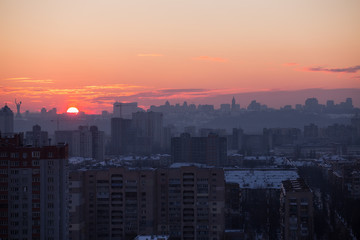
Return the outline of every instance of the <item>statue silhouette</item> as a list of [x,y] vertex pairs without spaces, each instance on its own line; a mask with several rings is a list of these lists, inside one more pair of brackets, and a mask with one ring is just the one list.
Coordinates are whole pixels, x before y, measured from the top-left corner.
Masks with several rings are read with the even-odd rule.
[[20,107],[22,103],[21,101],[18,103],[15,98],[15,102],[17,109],[16,117],[19,118],[21,118],[20,109]]

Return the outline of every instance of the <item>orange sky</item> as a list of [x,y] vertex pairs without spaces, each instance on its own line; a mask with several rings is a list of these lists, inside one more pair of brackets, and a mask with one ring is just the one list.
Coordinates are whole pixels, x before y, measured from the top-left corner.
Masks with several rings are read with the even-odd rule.
[[[148,98],[174,99],[184,98],[190,102],[194,98],[225,93],[316,88],[334,89],[339,88],[360,88],[360,0],[315,0],[292,1],[286,0],[230,0],[226,1],[196,0],[141,0],[135,1],[101,0],[34,0],[30,1],[0,0],[0,102],[7,102],[14,108],[13,102],[15,98],[23,100],[22,110],[38,111],[42,107],[50,108],[57,107],[61,113],[70,105],[75,105],[84,111],[98,112],[102,109],[111,110],[111,103],[117,99],[137,101],[146,107]],[[173,89],[172,94],[162,95],[168,89]],[[198,93],[194,94],[194,89],[207,89]]]

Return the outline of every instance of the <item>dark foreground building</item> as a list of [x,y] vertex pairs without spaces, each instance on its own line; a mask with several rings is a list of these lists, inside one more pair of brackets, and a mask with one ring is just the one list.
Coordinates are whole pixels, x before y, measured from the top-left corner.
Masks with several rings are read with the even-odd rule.
[[299,178],[295,180],[291,180],[283,181],[282,186],[280,200],[281,229],[282,231],[282,239],[287,240],[300,239],[304,240],[308,240],[313,239],[314,234],[313,225],[314,210],[313,205],[313,193],[304,181],[303,179]]
[[22,143],[22,135],[16,135],[12,138],[0,138],[0,239],[41,239],[64,240],[68,239],[67,194],[67,159],[68,157],[67,146],[24,147]]
[[187,164],[164,169],[137,169],[115,168],[84,170],[75,170],[70,173],[70,235],[71,239],[105,239],[123,240],[134,239],[138,234],[145,235],[169,235],[171,239],[204,239],[219,240],[223,239],[224,227],[225,183],[223,170],[219,168],[211,168],[207,167],[201,168]]

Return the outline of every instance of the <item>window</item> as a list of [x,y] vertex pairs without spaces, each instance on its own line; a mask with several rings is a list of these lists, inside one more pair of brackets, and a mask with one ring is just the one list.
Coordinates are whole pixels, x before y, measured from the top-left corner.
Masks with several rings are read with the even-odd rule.
[[19,200],[19,196],[17,195],[12,195],[10,199],[14,201],[15,200]]
[[32,162],[32,166],[40,166],[40,161],[38,160],[33,160]]
[[10,166],[20,166],[20,162],[18,161],[10,161]]
[[32,153],[32,157],[35,158],[40,158],[40,151],[33,151]]
[[40,178],[38,177],[33,177],[32,180],[32,182],[40,182]]

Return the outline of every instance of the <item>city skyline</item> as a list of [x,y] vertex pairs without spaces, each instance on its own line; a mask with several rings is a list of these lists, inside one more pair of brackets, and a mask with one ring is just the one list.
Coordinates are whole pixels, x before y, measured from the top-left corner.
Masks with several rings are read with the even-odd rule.
[[[86,113],[99,113],[100,109],[110,110],[114,101],[132,102],[137,101],[142,108],[161,104],[168,100],[172,102],[205,103],[206,99],[246,93],[286,91],[293,93],[305,89],[352,89],[352,94],[328,98],[343,102],[346,97],[352,97],[355,106],[359,106],[360,57],[360,17],[357,13],[360,3],[354,0],[345,2],[331,0],[291,2],[285,1],[230,1],[223,3],[212,1],[182,2],[166,1],[139,1],[130,3],[115,1],[72,1],[50,2],[39,0],[28,2],[18,2],[5,0],[0,2],[0,25],[3,35],[0,51],[0,100],[9,104],[14,109],[14,98],[24,101],[21,109],[34,111],[45,107],[49,109],[57,107],[60,112],[65,112],[68,107],[75,106]],[[279,107],[284,101],[273,98],[267,104],[271,107]],[[290,94],[289,103],[298,96]],[[210,104],[219,104],[225,101],[215,100]]]
[[[198,107],[202,105],[210,105],[220,110],[222,105],[227,104],[231,105],[231,100],[234,99],[237,104],[242,109],[246,110],[250,104],[254,101],[274,110],[290,106],[293,110],[298,105],[304,106],[307,99],[314,98],[318,100],[318,104],[326,106],[327,102],[331,100],[336,106],[344,102],[350,97],[354,108],[360,107],[360,89],[308,89],[292,91],[272,91],[250,92],[230,94],[203,96],[191,99],[185,98],[172,98],[172,93],[177,91],[174,89],[167,89],[158,94],[163,94],[163,98],[159,99],[152,99],[150,98],[144,99],[136,97],[118,97],[117,100],[107,99],[105,103],[101,104],[93,102],[89,104],[82,102],[74,102],[65,105],[56,103],[45,105],[41,102],[28,102],[24,105],[24,101],[17,102],[17,98],[13,101],[4,101],[5,105],[10,107],[15,112],[18,107],[20,114],[28,111],[32,113],[39,113],[43,111],[54,111],[59,114],[68,113],[74,113],[75,110],[86,114],[102,114],[102,111],[113,112],[113,107],[115,103],[137,104],[140,110],[151,111],[152,107],[158,107],[162,106],[168,102],[173,106],[186,104]],[[212,92],[205,89],[195,89],[189,91],[193,93],[204,92]],[[184,92],[186,89],[179,89],[180,92]]]

